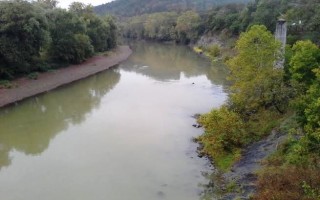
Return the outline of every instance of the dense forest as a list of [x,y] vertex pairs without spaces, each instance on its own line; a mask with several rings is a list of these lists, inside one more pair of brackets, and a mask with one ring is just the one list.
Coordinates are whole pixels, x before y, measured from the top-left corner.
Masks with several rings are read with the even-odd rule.
[[214,6],[225,4],[234,3],[245,3],[251,0],[200,0],[202,1],[196,0],[117,0],[96,7],[94,8],[95,12],[101,15],[110,14],[120,17],[128,17],[150,13],[160,12],[177,11],[195,10],[199,11],[203,11],[208,10]]
[[93,7],[76,2],[71,4],[68,11],[64,9],[56,8],[57,1],[53,0],[40,0],[31,3],[27,1],[16,0],[0,1],[0,18],[1,22],[0,35],[0,79],[11,79],[22,74],[37,73],[38,72],[47,71],[54,68],[65,65],[79,63],[91,56],[96,52],[106,51],[116,46],[116,33],[117,29],[112,17],[99,17],[93,13]]
[[244,4],[231,4],[216,6],[210,10],[205,12],[190,11],[178,12],[168,10],[165,12],[157,12],[149,14],[138,15],[130,18],[122,18],[121,28],[125,37],[139,39],[148,39],[162,41],[173,41],[185,43],[194,42],[202,35],[222,35],[227,38],[239,36],[241,32],[246,31],[251,26],[257,24],[263,24],[272,32],[275,30],[276,22],[279,17],[285,18],[288,22],[288,44],[294,44],[297,40],[304,39],[310,39],[316,43],[320,42],[319,18],[320,18],[319,0],[306,1],[302,0],[257,0]]

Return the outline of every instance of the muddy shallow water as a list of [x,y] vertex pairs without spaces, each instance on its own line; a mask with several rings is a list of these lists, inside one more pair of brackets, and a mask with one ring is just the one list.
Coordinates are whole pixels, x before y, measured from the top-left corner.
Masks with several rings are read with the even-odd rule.
[[158,199],[179,200],[195,200],[203,198],[204,185],[208,183],[206,176],[212,170],[207,159],[197,157],[196,152],[197,145],[190,140],[200,134],[202,130],[193,128],[192,125],[195,121],[193,114],[206,112],[221,105],[227,97],[223,87],[226,73],[221,65],[211,66],[210,62],[198,56],[186,47],[152,43],[133,43],[132,47],[134,52],[129,60],[116,67],[91,77],[24,101],[12,106],[0,110],[0,198],[8,200],[32,200],[36,199],[51,200],[89,200],[154,200]]

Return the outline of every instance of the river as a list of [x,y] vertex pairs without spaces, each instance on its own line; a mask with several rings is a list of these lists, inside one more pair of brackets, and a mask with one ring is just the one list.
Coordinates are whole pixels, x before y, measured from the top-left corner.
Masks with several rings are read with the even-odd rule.
[[172,200],[198,200],[204,198],[205,185],[209,182],[207,175],[213,169],[205,158],[198,158],[196,152],[197,145],[191,140],[203,131],[191,126],[195,123],[194,114],[206,112],[223,104],[227,97],[224,87],[226,73],[222,65],[212,65],[209,61],[197,55],[185,46],[141,42],[132,44],[134,53],[127,61],[109,70],[38,96],[23,101],[11,106],[0,109],[0,198],[6,200],[145,200],[167,199]]

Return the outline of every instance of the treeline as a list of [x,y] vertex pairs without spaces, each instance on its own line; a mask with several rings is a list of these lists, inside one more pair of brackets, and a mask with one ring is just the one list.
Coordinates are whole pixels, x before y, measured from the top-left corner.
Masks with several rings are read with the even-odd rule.
[[114,21],[111,17],[99,17],[93,13],[93,7],[77,2],[71,4],[68,11],[64,9],[56,8],[57,1],[53,0],[40,0],[31,3],[23,0],[0,1],[0,18],[1,22],[0,31],[0,79],[11,79],[22,74],[26,74],[37,71],[44,71],[64,65],[80,63],[95,53],[108,50],[116,46],[116,34],[117,28]]
[[308,39],[318,43],[320,42],[320,28],[319,24],[320,12],[320,0],[257,0],[250,2],[245,6],[232,4],[220,7],[217,7],[208,13],[204,18],[205,22],[204,24],[206,32],[224,32],[233,35],[238,35],[253,25],[258,24],[265,25],[272,33],[276,27],[276,23],[279,18],[283,18],[287,20],[288,24],[288,43],[292,45],[298,40],[304,39]]
[[278,18],[285,18],[288,22],[288,43],[293,44],[297,41],[303,39],[309,39],[316,43],[320,43],[320,30],[319,26],[320,10],[320,0],[312,0],[308,1],[302,0],[256,0],[245,4],[231,4],[218,6],[207,12],[198,12],[194,11],[180,12],[162,12],[142,15],[129,18],[123,20],[123,32],[125,37],[143,39],[149,39],[163,41],[174,41],[186,43],[195,41],[201,36],[205,34],[212,35],[221,35],[229,37],[238,37],[241,32],[245,31],[253,25],[262,24],[266,26],[272,33],[275,29]]
[[188,43],[197,39],[199,34],[198,30],[201,20],[199,14],[193,11],[188,11],[181,14],[178,14],[174,12],[167,12],[157,13],[146,15],[138,16],[130,18],[121,25],[122,32],[125,38],[142,39],[148,39],[160,41],[174,41],[184,43]]
[[237,55],[226,62],[230,72],[229,79],[232,83],[230,90],[229,102],[219,109],[214,109],[209,113],[201,116],[199,122],[205,127],[205,133],[197,139],[204,145],[203,152],[213,158],[218,167],[226,170],[241,157],[242,149],[249,144],[266,136],[276,127],[283,134],[288,134],[288,140],[278,148],[277,153],[271,156],[266,162],[266,168],[259,173],[258,186],[258,192],[253,199],[259,200],[280,199],[286,199],[299,200],[303,199],[316,200],[320,199],[320,91],[320,48],[309,40],[298,41],[292,46],[288,46],[286,52],[286,63],[283,69],[275,67],[275,63],[282,58],[280,42],[275,40],[273,35],[264,25],[255,25],[250,27],[248,31],[242,34],[236,44]]
[[140,15],[153,13],[160,12],[170,12],[172,11],[177,12],[181,12],[189,10],[206,11],[210,9],[214,6],[227,4],[232,3],[246,3],[251,0],[117,0],[95,7],[94,9],[96,13],[100,15],[104,15],[108,13],[114,15],[118,17],[130,17]]

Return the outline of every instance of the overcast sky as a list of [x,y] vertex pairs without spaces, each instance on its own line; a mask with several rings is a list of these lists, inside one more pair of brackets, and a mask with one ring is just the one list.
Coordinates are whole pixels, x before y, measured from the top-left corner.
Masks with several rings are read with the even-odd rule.
[[80,2],[87,4],[91,4],[95,6],[98,5],[100,5],[111,1],[113,0],[57,0],[61,3],[58,4],[58,6],[64,8],[68,8],[69,4],[75,1]]

